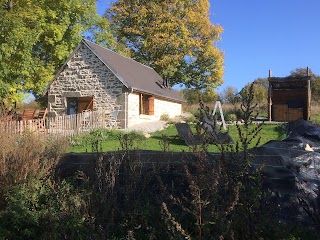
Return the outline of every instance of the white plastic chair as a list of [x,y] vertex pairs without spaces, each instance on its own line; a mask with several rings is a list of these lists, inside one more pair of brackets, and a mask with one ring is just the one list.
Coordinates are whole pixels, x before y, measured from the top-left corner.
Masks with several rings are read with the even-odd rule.
[[110,115],[109,122],[108,124],[110,128],[118,128],[118,123],[117,121],[119,110],[113,110]]
[[91,121],[91,110],[83,110],[82,115],[83,119],[82,117],[82,128],[86,130],[90,129]]

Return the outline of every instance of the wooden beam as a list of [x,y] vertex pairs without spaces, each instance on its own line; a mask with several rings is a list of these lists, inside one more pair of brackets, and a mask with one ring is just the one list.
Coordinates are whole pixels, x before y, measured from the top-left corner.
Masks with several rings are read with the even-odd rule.
[[[307,101],[308,99],[307,104],[308,104],[307,109],[308,107],[307,114],[307,120],[310,120],[311,116],[311,83],[309,78],[308,83],[308,88],[307,86],[308,90],[307,89],[308,93],[308,97]],[[310,71],[308,66],[307,68],[307,74],[308,78],[310,75]]]
[[[271,123],[272,119],[272,93],[271,84],[269,81],[268,94],[268,119]],[[269,70],[269,78],[273,77],[272,76],[272,72],[273,71]]]
[[140,106],[140,114],[143,114],[143,108],[144,110],[143,105],[143,94],[140,94],[140,104],[139,102]]

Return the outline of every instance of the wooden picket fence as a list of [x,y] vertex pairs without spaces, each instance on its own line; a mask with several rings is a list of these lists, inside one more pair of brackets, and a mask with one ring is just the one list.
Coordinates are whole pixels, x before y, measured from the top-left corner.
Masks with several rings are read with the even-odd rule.
[[112,119],[112,116],[99,111],[92,111],[71,115],[67,115],[54,117],[50,117],[43,119],[36,119],[24,121],[0,121],[0,127],[1,131],[7,134],[21,134],[27,132],[31,132],[35,134],[44,135],[72,136],[91,131],[91,130],[99,128],[116,128],[118,124],[116,119]]

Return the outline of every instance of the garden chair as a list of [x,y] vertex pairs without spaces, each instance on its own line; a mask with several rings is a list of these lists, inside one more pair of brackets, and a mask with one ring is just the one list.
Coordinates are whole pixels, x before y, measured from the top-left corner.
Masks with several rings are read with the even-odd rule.
[[47,108],[39,110],[37,118],[38,126],[40,128],[44,128],[45,126],[45,120],[47,113]]
[[21,116],[21,120],[24,121],[33,120],[36,110],[34,109],[26,109],[23,111],[23,115]]
[[1,121],[6,122],[13,121],[13,115],[5,115],[7,116],[3,116],[0,120]]
[[230,135],[226,132],[221,132],[217,124],[216,119],[214,116],[209,117],[211,118],[205,117],[204,116],[203,121],[202,126],[206,133],[209,137],[211,141],[209,142],[214,143],[222,144],[227,143],[232,143],[233,141],[233,140]]
[[46,116],[47,112],[47,108],[39,110],[38,117],[38,119],[44,119]]
[[108,124],[107,122],[109,128],[113,129],[117,129],[118,127],[118,118],[119,110],[113,110],[110,115],[108,120]]
[[201,144],[205,141],[203,137],[201,135],[193,134],[190,127],[188,123],[176,123],[175,125],[179,136],[183,139],[188,146],[200,145]]
[[81,128],[85,130],[89,130],[91,125],[91,119],[92,113],[91,115],[91,110],[83,110],[82,115],[82,124]]

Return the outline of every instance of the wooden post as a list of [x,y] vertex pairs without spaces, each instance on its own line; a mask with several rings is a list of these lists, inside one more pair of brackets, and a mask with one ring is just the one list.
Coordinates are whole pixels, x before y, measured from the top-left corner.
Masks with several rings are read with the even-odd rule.
[[140,114],[143,114],[143,109],[144,111],[143,104],[143,96],[144,95],[140,94]]
[[[311,114],[311,86],[310,79],[308,79],[307,82],[307,111],[306,109],[307,114],[306,119],[309,120],[310,120]],[[307,77],[311,76],[310,75],[310,70],[308,66],[307,68]]]
[[270,123],[272,120],[272,90],[271,86],[270,79],[272,76],[272,72],[273,71],[269,70],[269,77],[268,81],[269,79],[268,94],[268,119]]
[[307,120],[310,120],[311,114],[311,89],[310,84],[310,80],[309,78],[307,85]]

